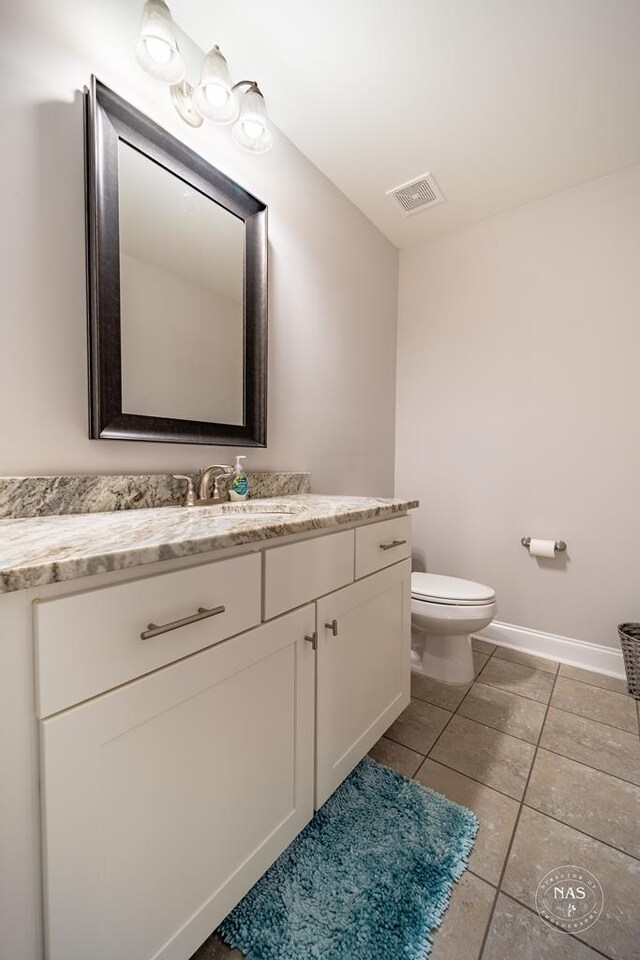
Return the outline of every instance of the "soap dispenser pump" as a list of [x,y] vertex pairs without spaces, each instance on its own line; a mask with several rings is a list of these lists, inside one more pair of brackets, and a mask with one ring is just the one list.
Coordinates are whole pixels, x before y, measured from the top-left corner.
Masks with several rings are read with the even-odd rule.
[[243,454],[236,456],[236,463],[229,486],[229,496],[232,501],[243,501],[247,499],[249,493],[248,478],[241,464],[242,460],[247,459]]

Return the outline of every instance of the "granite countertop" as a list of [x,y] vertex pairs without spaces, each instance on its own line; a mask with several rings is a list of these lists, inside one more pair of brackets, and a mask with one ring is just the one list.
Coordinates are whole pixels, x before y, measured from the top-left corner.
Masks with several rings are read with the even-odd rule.
[[418,506],[418,501],[376,498],[303,494],[246,501],[255,512],[249,515],[231,512],[241,505],[227,504],[211,507],[161,507],[113,512],[0,520],[0,593],[4,593],[180,557],[322,529],[328,529],[357,521],[387,518]]

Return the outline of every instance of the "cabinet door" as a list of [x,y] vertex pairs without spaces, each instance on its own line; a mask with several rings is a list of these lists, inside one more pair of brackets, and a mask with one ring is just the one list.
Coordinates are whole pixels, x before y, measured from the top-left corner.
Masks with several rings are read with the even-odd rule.
[[410,691],[410,561],[403,561],[324,598],[317,603],[318,619],[316,747],[316,806],[320,807],[409,703]]
[[304,636],[314,630],[315,610],[312,604],[42,722],[45,897],[48,960],[186,960],[311,818],[313,811],[313,748],[314,652]]

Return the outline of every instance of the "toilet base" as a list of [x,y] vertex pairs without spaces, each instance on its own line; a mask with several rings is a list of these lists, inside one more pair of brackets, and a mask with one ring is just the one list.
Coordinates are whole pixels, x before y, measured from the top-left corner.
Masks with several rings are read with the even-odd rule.
[[472,682],[474,678],[474,668],[471,638],[470,634],[455,634],[439,635],[412,630],[411,670],[445,683],[464,684]]

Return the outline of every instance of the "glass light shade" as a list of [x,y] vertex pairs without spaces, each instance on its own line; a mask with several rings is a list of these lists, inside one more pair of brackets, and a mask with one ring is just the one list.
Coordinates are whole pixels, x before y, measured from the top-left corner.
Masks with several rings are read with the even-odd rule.
[[144,42],[146,49],[145,53],[157,64],[165,65],[171,60],[172,52],[171,46],[163,40],[152,36],[144,38]]
[[233,122],[238,117],[239,107],[237,98],[232,88],[227,63],[218,46],[214,46],[204,60],[200,82],[194,92],[194,103],[196,108],[201,115],[214,123],[225,124]]
[[233,139],[242,148],[253,153],[266,153],[273,146],[273,138],[267,126],[265,101],[261,94],[256,87],[251,87],[243,97],[239,118],[232,130]]
[[186,64],[178,48],[170,12],[165,3],[160,0],[147,0],[144,7],[143,18],[140,33],[135,44],[135,56],[141,67],[151,76],[170,85],[179,84],[185,78],[187,71]]

